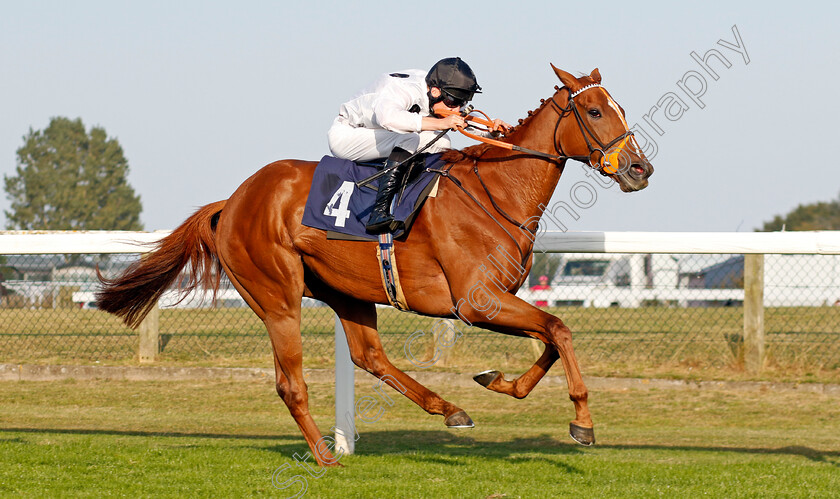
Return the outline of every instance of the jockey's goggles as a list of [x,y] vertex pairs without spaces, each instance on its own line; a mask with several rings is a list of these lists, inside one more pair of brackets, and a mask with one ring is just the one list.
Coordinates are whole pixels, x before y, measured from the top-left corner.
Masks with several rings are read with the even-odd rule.
[[441,100],[447,107],[452,108],[460,108],[464,106],[468,101],[449,94],[446,90],[442,90],[442,96]]

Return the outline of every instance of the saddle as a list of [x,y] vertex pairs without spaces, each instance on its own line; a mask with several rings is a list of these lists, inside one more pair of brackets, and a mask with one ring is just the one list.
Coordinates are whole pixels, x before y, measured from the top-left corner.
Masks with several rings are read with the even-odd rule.
[[[378,239],[377,235],[366,233],[365,226],[376,198],[376,180],[359,188],[357,183],[378,172],[384,163],[358,163],[325,155],[316,167],[302,221],[303,225],[327,231],[327,239],[374,241]],[[412,165],[407,176],[408,180],[401,195],[397,195],[392,206],[392,213],[396,220],[403,222],[404,226],[392,235],[396,239],[407,235],[426,198],[435,195],[439,175],[436,171],[446,164],[439,159],[441,154],[418,155],[418,165]]]

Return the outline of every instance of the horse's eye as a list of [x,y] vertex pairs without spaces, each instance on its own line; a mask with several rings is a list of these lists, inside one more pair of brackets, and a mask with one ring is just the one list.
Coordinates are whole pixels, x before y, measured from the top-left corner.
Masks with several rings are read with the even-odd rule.
[[594,118],[600,118],[601,116],[601,114],[599,110],[595,109],[592,109],[588,111],[588,113],[589,115]]

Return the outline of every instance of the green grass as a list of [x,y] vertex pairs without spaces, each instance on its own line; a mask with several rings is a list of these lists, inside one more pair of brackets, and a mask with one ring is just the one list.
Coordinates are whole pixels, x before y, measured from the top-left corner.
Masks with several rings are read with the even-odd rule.
[[[480,389],[433,386],[442,396],[466,409],[477,423],[475,430],[446,430],[440,417],[429,416],[403,397],[395,396],[380,420],[370,424],[358,422],[360,434],[356,455],[342,457],[343,468],[325,470],[320,478],[307,477],[308,497],[652,497],[666,495],[676,497],[828,497],[840,490],[840,405],[838,399],[810,393],[734,393],[722,391],[600,391],[590,394],[598,444],[590,449],[573,444],[566,433],[573,411],[564,389],[539,387],[527,399],[519,401]],[[294,423],[270,385],[264,382],[66,382],[0,382],[0,495],[30,497],[100,497],[121,496],[194,497],[285,496],[271,485],[273,472],[308,450]],[[324,431],[332,424],[332,385],[310,385],[310,402],[315,420]],[[376,396],[373,377],[359,375],[357,394]],[[303,471],[280,473],[281,481]]]

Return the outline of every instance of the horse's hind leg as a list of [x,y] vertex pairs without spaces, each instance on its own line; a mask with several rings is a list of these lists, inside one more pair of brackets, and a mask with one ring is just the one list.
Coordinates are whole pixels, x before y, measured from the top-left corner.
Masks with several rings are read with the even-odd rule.
[[276,374],[276,391],[288,408],[311,450],[315,461],[322,466],[332,466],[338,464],[338,460],[334,458],[322,436],[309,411],[307,386],[303,378],[302,359],[302,348],[300,330],[300,315],[299,311],[293,316],[278,316],[270,313],[265,321],[272,343],[274,353]]
[[473,377],[475,381],[492,391],[505,394],[520,399],[524,398],[531,393],[531,392],[559,357],[557,349],[551,343],[546,343],[544,352],[531,368],[525,373],[513,380],[506,380],[503,373],[497,370],[485,371]]
[[307,386],[303,378],[302,357],[302,342],[300,329],[301,309],[301,297],[303,293],[303,267],[298,256],[285,251],[278,251],[271,254],[258,254],[257,257],[266,261],[255,261],[248,255],[240,254],[235,269],[227,264],[233,258],[221,258],[222,264],[231,281],[252,308],[263,321],[268,331],[274,356],[276,379],[276,391],[286,405],[309,446],[315,460],[320,466],[332,466],[340,464],[329,449],[309,411]]
[[473,423],[469,416],[459,407],[445,400],[394,366],[388,359],[383,349],[377,330],[377,316],[374,304],[357,300],[337,293],[329,293],[329,296],[318,296],[327,302],[338,315],[344,328],[353,362],[410,399],[427,412],[434,415],[443,415],[447,426],[453,428],[474,427]]

